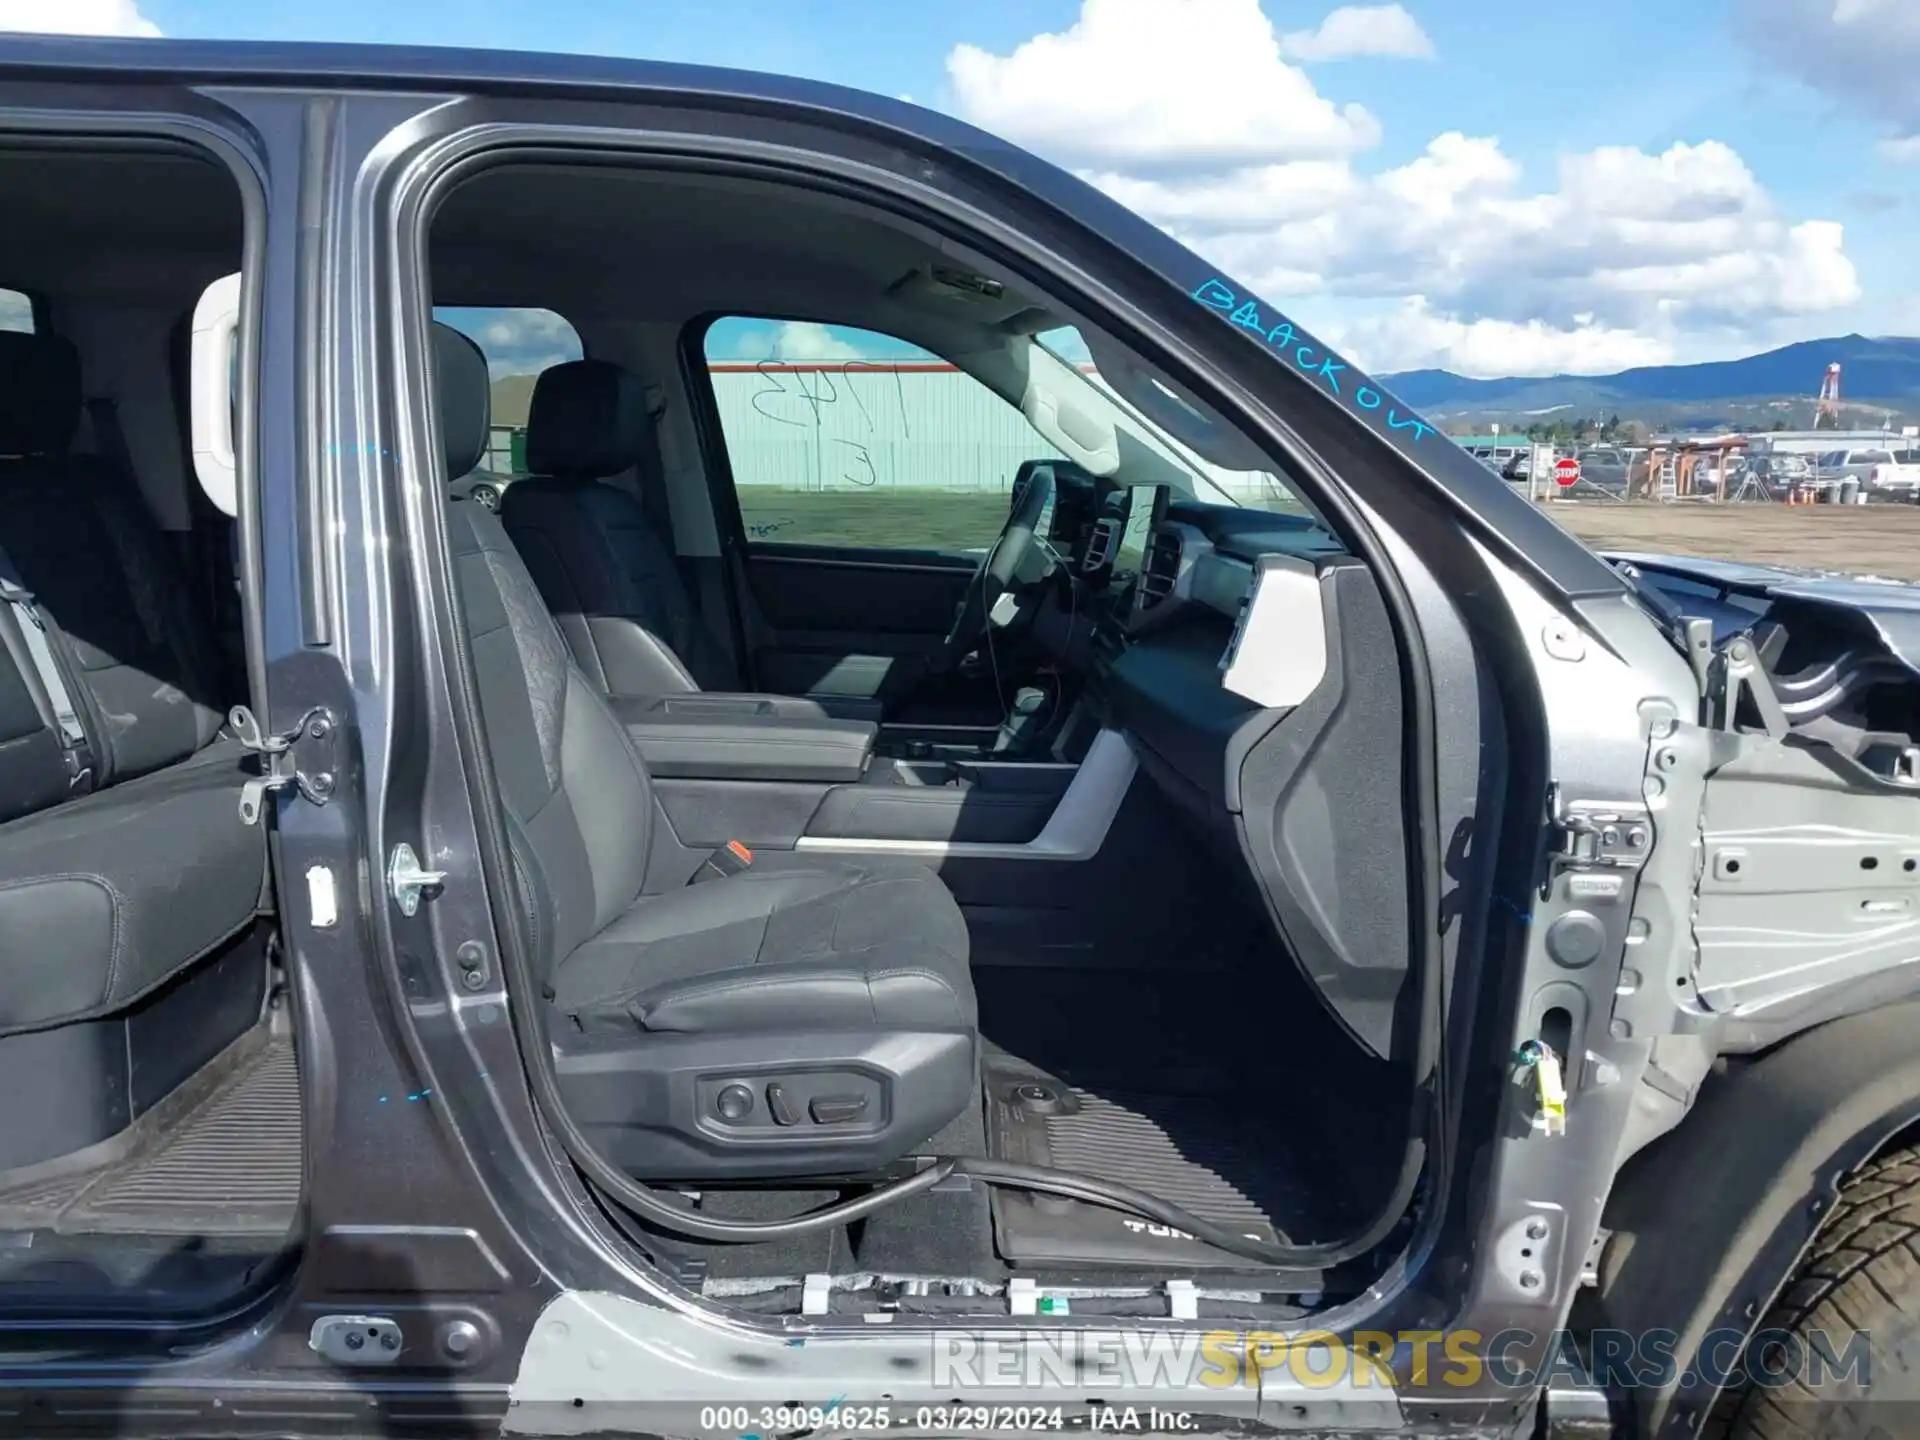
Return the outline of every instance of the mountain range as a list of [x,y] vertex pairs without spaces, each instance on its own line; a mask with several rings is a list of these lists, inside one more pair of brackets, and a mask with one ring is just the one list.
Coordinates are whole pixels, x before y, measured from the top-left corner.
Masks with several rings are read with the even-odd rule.
[[[1814,400],[1829,362],[1842,363],[1843,418],[1850,425],[1877,427],[1893,416],[1920,419],[1920,338],[1871,338],[1855,335],[1799,343],[1737,360],[1677,366],[1638,367],[1613,374],[1473,379],[1440,369],[1418,369],[1380,377],[1399,399],[1440,421],[1520,421],[1557,416],[1586,418],[1614,414],[1652,424],[1686,428],[1802,426],[1811,424]],[[497,375],[493,385],[493,419],[497,425],[524,426],[535,375]]]
[[1920,338],[1872,338],[1857,335],[1803,342],[1737,360],[1681,365],[1639,367],[1608,375],[1567,375],[1473,379],[1440,369],[1413,370],[1381,377],[1397,397],[1435,417],[1544,415],[1565,410],[1585,415],[1607,412],[1659,420],[1694,418],[1707,422],[1765,408],[1791,421],[1803,408],[1809,417],[1828,363],[1841,363],[1843,404],[1878,424],[1885,412],[1920,412]]

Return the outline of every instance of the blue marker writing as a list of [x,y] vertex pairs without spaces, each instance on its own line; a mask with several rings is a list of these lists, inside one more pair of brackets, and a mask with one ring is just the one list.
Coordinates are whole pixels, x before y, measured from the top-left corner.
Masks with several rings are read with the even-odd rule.
[[[1232,324],[1260,335],[1270,349],[1286,357],[1299,372],[1322,381],[1328,390],[1350,408],[1365,412],[1379,411],[1385,403],[1380,391],[1370,386],[1359,386],[1349,396],[1336,377],[1350,368],[1298,337],[1290,320],[1276,319],[1270,326],[1256,299],[1244,299],[1220,277],[1207,279],[1192,292],[1191,298],[1211,310],[1221,312]],[[1438,432],[1424,421],[1388,405],[1385,418],[1390,431],[1408,432],[1415,443]]]

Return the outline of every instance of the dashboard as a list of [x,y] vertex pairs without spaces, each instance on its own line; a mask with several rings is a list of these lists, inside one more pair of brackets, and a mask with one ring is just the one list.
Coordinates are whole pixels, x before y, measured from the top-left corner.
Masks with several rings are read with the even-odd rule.
[[1402,775],[1404,731],[1399,651],[1384,598],[1371,571],[1310,517],[1173,501],[1150,534],[1130,604],[1103,641],[1089,682],[1107,726],[1125,734],[1143,775],[1187,820],[1191,832],[1227,869],[1248,875],[1289,951],[1357,1042],[1376,1055],[1389,1054],[1410,933],[1406,868],[1384,858],[1406,854]]
[[1411,935],[1406,868],[1382,860],[1406,852],[1403,789],[1404,713],[1398,645],[1385,599],[1372,572],[1310,514],[1207,504],[1154,487],[1119,490],[1073,476],[1056,490],[1056,570],[1033,632],[1059,671],[1076,676],[1101,728],[1123,734],[1142,775],[1226,871],[1246,874],[1292,956],[1356,1040],[1373,1054],[1389,1054]]
[[1347,555],[1345,547],[1316,521],[1304,515],[1176,501],[1166,506],[1150,533],[1135,592],[1131,626],[1136,630],[1158,626],[1198,607],[1237,622],[1252,592],[1262,558],[1277,554],[1315,565]]
[[[1206,504],[1157,485],[1110,488],[1073,466],[1056,465],[1056,501],[1049,532],[1062,573],[1036,624],[1036,638],[1061,668],[1099,678],[1121,653],[1164,631],[1198,629],[1224,674],[1244,626],[1263,569],[1278,555],[1307,568],[1346,558],[1345,546],[1309,514]],[[1221,673],[1208,678],[1217,687]]]

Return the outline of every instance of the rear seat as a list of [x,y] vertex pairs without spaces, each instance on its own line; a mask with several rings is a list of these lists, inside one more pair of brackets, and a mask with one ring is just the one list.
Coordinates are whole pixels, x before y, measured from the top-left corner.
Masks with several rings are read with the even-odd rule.
[[53,337],[0,333],[0,700],[0,1037],[113,1014],[164,984],[244,930],[264,908],[266,856],[264,833],[239,819],[239,793],[253,762],[237,741],[220,735],[226,697],[215,693],[211,629],[193,614],[192,594],[131,478],[101,459],[68,452],[82,408],[79,367],[72,347]]

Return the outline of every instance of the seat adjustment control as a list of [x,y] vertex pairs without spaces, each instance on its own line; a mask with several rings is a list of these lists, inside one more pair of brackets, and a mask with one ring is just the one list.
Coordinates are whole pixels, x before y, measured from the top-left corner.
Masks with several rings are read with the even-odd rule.
[[814,1122],[823,1125],[847,1122],[862,1117],[868,1106],[868,1097],[864,1095],[817,1096],[810,1102],[809,1112]]
[[755,1107],[755,1097],[748,1087],[738,1084],[730,1084],[723,1088],[716,1097],[715,1106],[721,1118],[731,1122],[737,1122],[744,1119],[752,1113]]
[[766,1091],[767,1103],[775,1123],[781,1126],[791,1126],[798,1123],[800,1117],[793,1107],[784,1089],[778,1082],[768,1084]]

